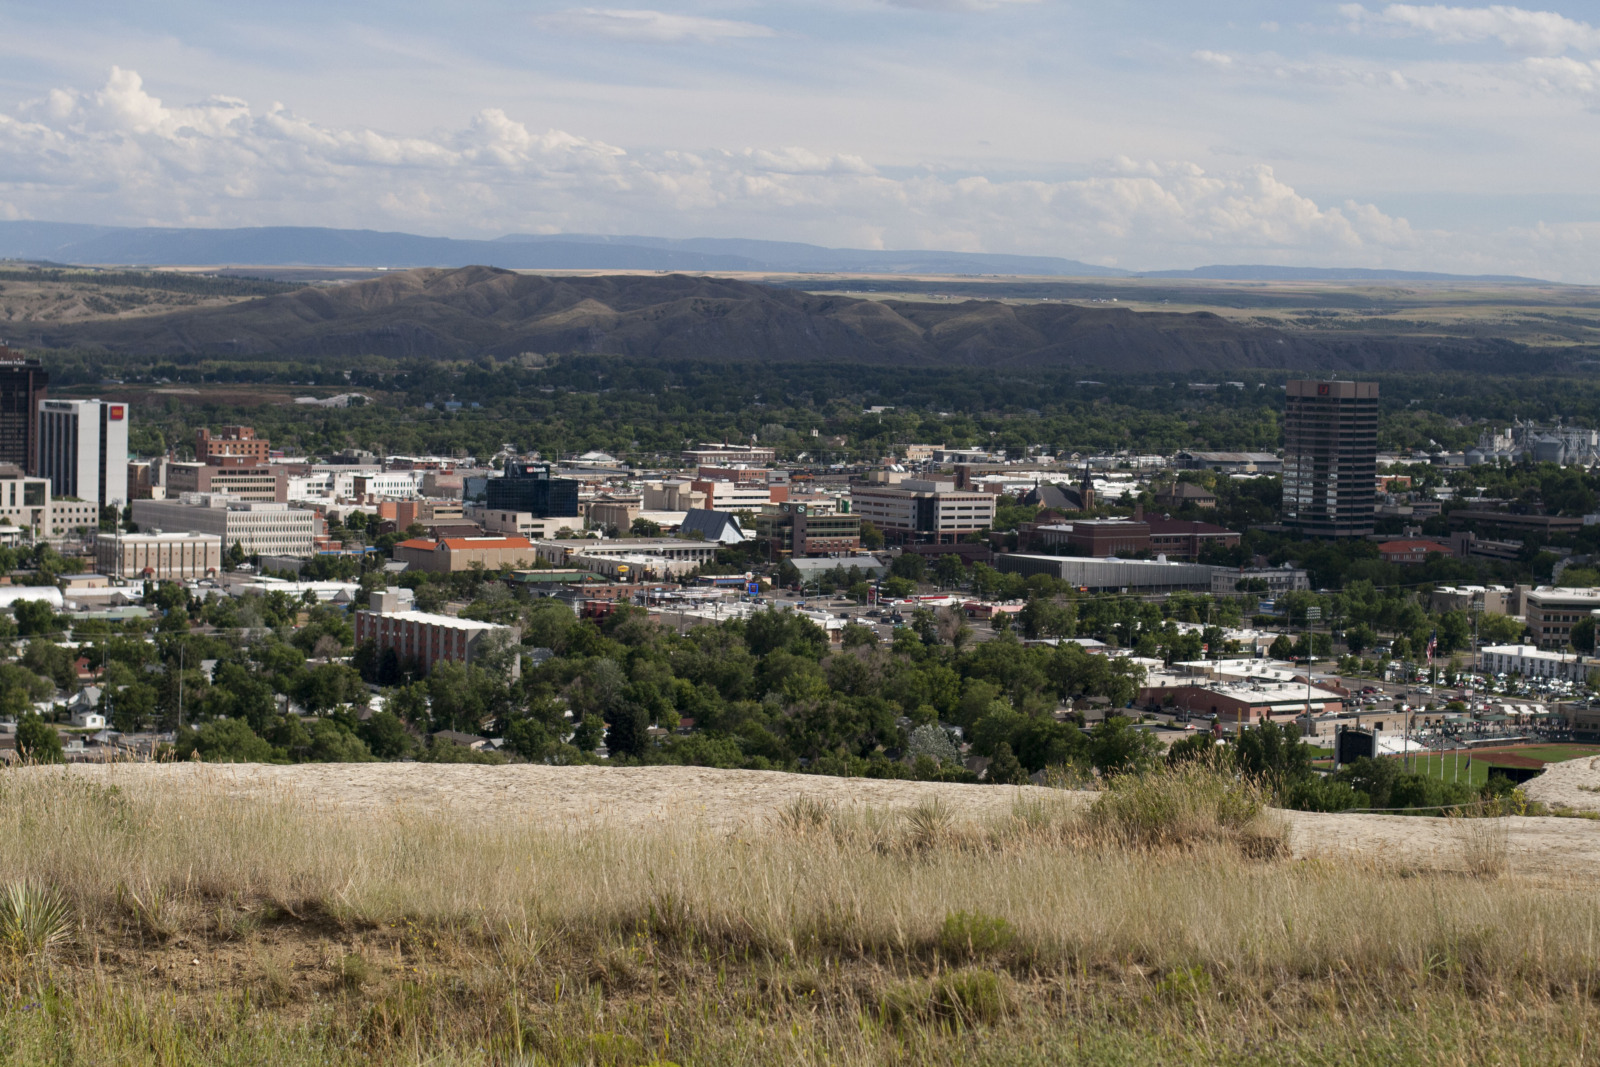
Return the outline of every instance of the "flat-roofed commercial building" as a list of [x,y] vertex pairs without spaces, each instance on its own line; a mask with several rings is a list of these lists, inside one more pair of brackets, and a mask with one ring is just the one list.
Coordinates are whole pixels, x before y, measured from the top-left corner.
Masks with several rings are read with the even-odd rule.
[[247,501],[226,495],[190,493],[173,500],[135,500],[132,504],[134,522],[143,532],[172,531],[208,534],[221,537],[225,553],[237,543],[247,555],[269,554],[305,557],[313,554],[321,520],[314,511],[274,502]]
[[698,467],[703,465],[714,466],[735,464],[749,466],[761,466],[776,461],[776,449],[766,447],[703,443],[697,447],[683,450],[681,456],[683,462],[688,465]]
[[1213,572],[1219,569],[1208,565],[1144,560],[1120,560],[1010,553],[997,555],[995,565],[1001,571],[1025,575],[1048,574],[1072,586],[1092,592],[1122,592],[1151,595],[1182,591],[1210,592]]
[[576,557],[599,558],[649,557],[698,565],[714,562],[721,544],[713,542],[665,537],[657,538],[623,538],[601,541],[578,539],[539,542],[534,547],[539,557],[557,566],[565,566]]
[[289,474],[285,467],[274,465],[241,465],[243,461],[234,461],[225,466],[218,463],[174,462],[166,464],[165,478],[168,495],[180,495],[184,493],[208,493],[225,494],[245,501],[285,503],[288,499]]
[[1207,546],[1222,548],[1237,546],[1240,541],[1240,534],[1219,525],[1191,520],[1181,520],[1154,517],[1145,519],[1149,529],[1149,547],[1153,553],[1176,559],[1196,559]]
[[987,530],[993,523],[996,499],[992,494],[957,490],[953,480],[905,479],[893,485],[858,485],[851,488],[851,510],[862,523],[870,523],[894,541],[930,541],[934,543],[954,543],[971,534]]
[[757,513],[777,499],[786,497],[786,488],[775,489],[764,482],[747,482],[728,480],[697,480],[691,483],[691,491],[705,494],[706,499],[705,510],[728,512],[746,510]]
[[1540,649],[1530,645],[1504,645],[1500,646],[1485,646],[1479,650],[1479,669],[1490,674],[1516,674],[1526,678],[1554,679],[1583,684],[1600,668],[1600,658]]
[[1150,527],[1146,522],[1121,519],[1083,519],[1068,523],[1050,524],[1034,527],[1034,543],[1042,546],[1060,548],[1074,555],[1094,557],[1129,556],[1150,552],[1151,548]]
[[124,579],[182,580],[200,578],[216,574],[222,567],[222,538],[217,535],[186,532],[140,533],[101,533],[96,536],[95,547],[96,568],[99,574]]
[[1346,381],[1290,380],[1286,388],[1282,503],[1284,524],[1304,534],[1316,537],[1359,537],[1373,533],[1376,510],[1376,474],[1378,399],[1378,384]]
[[823,556],[842,554],[854,554],[860,550],[860,516],[853,513],[834,513],[831,508],[819,509],[807,504],[780,503],[776,511],[756,515],[757,535],[771,544],[774,555]]
[[1523,616],[1526,624],[1533,632],[1539,648],[1562,649],[1569,645],[1573,626],[1580,621],[1591,618],[1590,612],[1600,609],[1600,588],[1538,588],[1525,593],[1523,597]]
[[507,567],[522,568],[533,567],[539,557],[536,547],[528,538],[517,536],[494,536],[490,537],[446,537],[436,541],[421,538],[404,541],[394,545],[393,559],[421,571],[445,573],[469,570],[475,563],[491,571]]
[[[485,639],[500,633],[513,648],[520,642],[520,631],[516,628],[437,614],[400,609],[399,598],[394,591],[372,593],[369,609],[355,612],[355,639],[358,645],[371,640],[380,654],[392,652],[402,668],[415,663],[423,673],[428,673],[440,662],[474,663],[482,651]],[[512,654],[510,661],[512,677],[520,675],[520,655]]]

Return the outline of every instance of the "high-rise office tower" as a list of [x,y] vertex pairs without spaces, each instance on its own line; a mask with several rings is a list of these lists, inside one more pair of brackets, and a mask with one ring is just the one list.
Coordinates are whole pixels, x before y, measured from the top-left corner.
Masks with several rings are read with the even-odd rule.
[[13,464],[29,474],[35,474],[38,404],[46,397],[49,377],[38,360],[28,360],[15,351],[0,345],[0,463]]
[[46,400],[39,403],[38,425],[37,475],[51,481],[53,495],[96,502],[102,508],[112,504],[122,506],[128,502],[128,405],[97,400]]
[[1319,537],[1352,537],[1372,534],[1375,519],[1378,384],[1344,381],[1295,380],[1288,382],[1284,430],[1283,516],[1285,524],[1305,535]]
[[522,463],[507,460],[503,477],[487,479],[486,504],[492,510],[526,512],[535,518],[572,517],[579,515],[578,480],[552,478],[547,467],[541,464]]

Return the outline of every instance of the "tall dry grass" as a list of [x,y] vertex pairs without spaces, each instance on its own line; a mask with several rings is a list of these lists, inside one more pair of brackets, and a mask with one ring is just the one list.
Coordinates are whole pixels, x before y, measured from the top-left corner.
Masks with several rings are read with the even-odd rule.
[[[1250,798],[1215,792],[1170,818],[1188,829],[1181,848],[1168,848],[1148,824],[1149,812],[1177,800],[1133,792],[1086,815],[1064,804],[1027,801],[1006,818],[972,823],[945,807],[844,817],[823,807],[794,814],[768,830],[732,835],[697,831],[693,825],[555,827],[467,825],[405,812],[357,819],[289,798],[241,800],[204,786],[174,791],[135,782],[111,790],[58,770],[0,775],[0,799],[13,814],[12,833],[0,836],[0,881],[59,888],[84,920],[115,914],[156,940],[232,909],[264,908],[374,926],[412,923],[543,942],[595,943],[642,933],[667,944],[794,961],[828,958],[929,961],[963,939],[950,917],[1007,933],[991,954],[1002,965],[1033,972],[1131,968],[1157,975],[1202,971],[1244,985],[1337,975],[1376,985],[1422,980],[1600,989],[1600,902],[1587,890],[1388,870],[1379,863],[1265,860],[1247,844],[1263,815]],[[1131,804],[1135,814],[1120,821],[1107,812]],[[1195,792],[1220,786],[1183,779]]]

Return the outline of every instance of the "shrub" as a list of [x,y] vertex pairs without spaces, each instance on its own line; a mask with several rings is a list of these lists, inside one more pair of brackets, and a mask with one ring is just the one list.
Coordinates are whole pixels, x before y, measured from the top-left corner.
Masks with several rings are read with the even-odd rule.
[[58,889],[34,887],[24,882],[15,882],[0,893],[0,942],[15,956],[30,957],[45,955],[70,941],[72,930],[72,914],[70,906]]
[[835,808],[830,804],[806,795],[794,797],[776,815],[778,826],[783,830],[790,833],[802,834],[826,828],[832,820]]
[[1125,775],[1114,778],[1087,813],[1090,827],[1123,843],[1143,847],[1188,846],[1209,841],[1244,842],[1248,836],[1256,849],[1263,831],[1271,837],[1271,828],[1259,824],[1267,801],[1264,792],[1257,784],[1205,763],[1189,762],[1143,775]]
[[1010,947],[1018,935],[1015,927],[1005,918],[976,911],[957,911],[946,916],[938,938],[938,947],[942,954],[950,958],[974,958],[1001,952]]
[[905,813],[908,829],[909,844],[915,849],[926,849],[936,847],[948,838],[952,829],[953,817],[948,807],[936,797],[917,805]]
[[1009,1009],[1009,998],[999,976],[987,971],[969,969],[946,973],[934,982],[932,1006],[936,1015],[959,1018],[963,1021],[990,1024],[1000,1021]]

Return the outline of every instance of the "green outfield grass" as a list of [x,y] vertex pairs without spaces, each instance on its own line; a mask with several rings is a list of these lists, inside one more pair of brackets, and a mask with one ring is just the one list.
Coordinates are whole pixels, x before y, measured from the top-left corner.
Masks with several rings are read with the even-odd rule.
[[1600,756],[1600,746],[1580,744],[1544,744],[1523,747],[1519,746],[1514,749],[1515,754],[1551,763],[1596,756]]
[[1411,758],[1410,762],[1417,773],[1447,781],[1458,781],[1480,787],[1486,782],[1490,771],[1490,765],[1481,758],[1471,760],[1470,767],[1464,751],[1458,759],[1452,754],[1431,754]]

